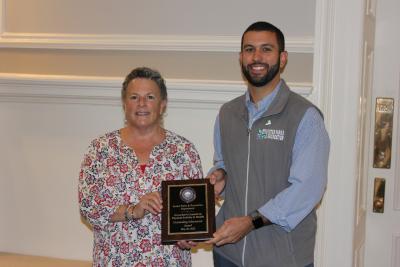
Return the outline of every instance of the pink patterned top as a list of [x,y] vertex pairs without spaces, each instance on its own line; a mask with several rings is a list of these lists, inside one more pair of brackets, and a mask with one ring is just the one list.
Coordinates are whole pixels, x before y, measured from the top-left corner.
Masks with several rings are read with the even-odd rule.
[[164,141],[153,148],[148,165],[142,172],[134,151],[122,142],[119,130],[106,134],[92,141],[82,163],[79,178],[79,195],[80,211],[82,215],[93,227],[94,235],[93,266],[191,266],[191,255],[189,250],[181,250],[177,245],[161,245],[161,216],[148,213],[141,219],[125,222],[110,222],[110,217],[116,210],[117,206],[130,203],[138,203],[141,196],[147,193],[161,190],[161,180],[196,179],[203,177],[200,158],[198,153],[193,144],[186,139],[170,131],[166,131],[166,137]]

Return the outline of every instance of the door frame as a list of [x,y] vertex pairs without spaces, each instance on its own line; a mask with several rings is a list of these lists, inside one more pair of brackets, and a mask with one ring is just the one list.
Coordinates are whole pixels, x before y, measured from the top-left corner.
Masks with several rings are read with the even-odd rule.
[[357,160],[358,154],[357,148],[358,124],[360,103],[362,66],[363,46],[363,24],[365,0],[316,0],[315,36],[314,51],[314,75],[313,79],[315,91],[310,99],[319,106],[325,115],[325,123],[331,139],[331,146],[328,173],[328,183],[322,204],[318,212],[319,218],[315,261],[316,266],[330,267],[343,266],[353,266],[353,245],[355,233],[356,199]]

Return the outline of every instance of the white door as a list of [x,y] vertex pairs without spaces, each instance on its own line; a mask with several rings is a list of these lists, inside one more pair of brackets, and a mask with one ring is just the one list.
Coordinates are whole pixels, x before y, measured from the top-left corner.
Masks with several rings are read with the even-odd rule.
[[[363,155],[368,163],[364,167],[364,174],[368,179],[365,209],[366,214],[365,223],[365,240],[364,261],[363,265],[359,264],[358,266],[373,267],[400,267],[400,147],[400,141],[399,134],[400,130],[399,117],[400,75],[400,0],[382,0],[377,2],[376,11],[375,43],[372,55],[373,59],[373,77],[370,101],[366,106],[368,111],[366,116],[371,122],[366,124],[365,144],[368,146]],[[360,193],[361,203],[364,202]],[[392,113],[394,118],[390,118]],[[360,192],[365,191],[361,188]]]

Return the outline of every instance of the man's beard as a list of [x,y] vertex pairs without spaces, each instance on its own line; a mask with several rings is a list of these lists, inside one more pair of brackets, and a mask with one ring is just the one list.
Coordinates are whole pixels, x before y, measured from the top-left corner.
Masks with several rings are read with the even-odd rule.
[[[244,63],[241,64],[242,72],[245,77],[250,84],[256,87],[261,87],[267,84],[272,80],[273,80],[280,70],[280,59],[278,59],[278,62],[270,67],[269,66],[268,64],[263,64],[267,66],[268,66],[268,72],[263,76],[259,78],[252,77],[249,70],[242,64]],[[249,66],[256,64],[262,64],[260,63],[255,63],[248,65]]]

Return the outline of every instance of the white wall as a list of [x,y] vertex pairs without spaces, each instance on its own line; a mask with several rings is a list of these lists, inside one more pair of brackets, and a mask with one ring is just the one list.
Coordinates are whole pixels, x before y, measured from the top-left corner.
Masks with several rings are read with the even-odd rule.
[[[0,146],[3,152],[0,156],[1,198],[0,213],[4,214],[0,223],[0,251],[12,252],[65,258],[91,260],[92,232],[82,223],[79,215],[77,199],[77,185],[80,162],[90,140],[103,133],[121,127],[123,118],[119,102],[119,85],[123,78],[113,78],[100,80],[80,77],[60,77],[29,75],[8,75],[2,74],[0,79]],[[220,104],[242,93],[245,88],[244,83],[236,83],[213,81],[167,80],[169,91],[169,105],[165,122],[167,128],[185,136],[193,141],[200,153],[205,173],[211,165],[212,159],[212,132],[214,120]],[[201,248],[193,253],[194,266],[211,266],[211,252]],[[312,91],[310,87],[302,87],[292,83],[293,89],[307,97]]]
[[77,199],[77,175],[79,171],[80,159],[86,148],[90,138],[103,131],[117,127],[120,123],[120,112],[117,107],[97,106],[82,107],[78,105],[27,103],[1,103],[1,124],[7,126],[1,128],[1,146],[3,152],[1,156],[1,176],[5,185],[2,189],[2,193],[6,196],[8,206],[3,212],[6,226],[1,228],[1,245],[0,250],[5,251],[65,258],[87,259],[90,254],[91,242],[90,232],[80,223]]
[[[0,122],[2,126],[0,132],[0,146],[3,152],[0,157],[1,165],[2,197],[7,205],[1,207],[2,218],[0,228],[0,251],[4,251],[64,258],[91,260],[92,233],[80,220],[77,198],[77,181],[81,159],[91,139],[107,131],[120,128],[122,124],[122,109],[112,101],[108,104],[75,104],[60,98],[54,98],[39,104],[33,99],[21,102],[2,102],[0,106]],[[192,139],[201,153],[205,168],[210,167],[211,136],[212,122],[216,113],[216,108],[198,110],[194,105],[193,109],[174,107],[171,103],[166,120],[166,127]],[[210,254],[201,250],[195,254],[200,256],[197,266],[210,265]],[[29,85],[31,90],[39,89],[34,85]],[[119,88],[116,88],[116,97],[119,93]]]

